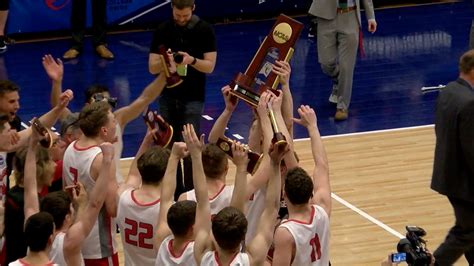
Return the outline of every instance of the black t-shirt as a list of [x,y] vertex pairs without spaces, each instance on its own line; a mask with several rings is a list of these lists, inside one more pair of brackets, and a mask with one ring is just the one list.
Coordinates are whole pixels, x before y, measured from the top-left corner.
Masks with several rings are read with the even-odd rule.
[[[17,114],[11,122],[9,122],[12,129],[14,129],[18,132],[22,130],[21,121],[21,119]],[[13,168],[13,159],[15,155],[15,152],[12,152],[7,154],[7,176],[10,176],[11,172]],[[10,186],[9,182],[9,178],[7,178],[7,190],[8,190]]]
[[[199,59],[203,59],[204,53],[215,52],[216,48],[215,34],[211,25],[194,15],[189,24],[183,27],[176,25],[172,19],[164,22],[160,24],[154,34],[153,40],[150,49],[150,53],[158,54],[160,45],[164,45],[166,49],[170,49],[174,52],[181,51],[186,52],[190,55]],[[163,95],[176,98],[185,101],[204,101],[205,95],[206,74],[198,71],[191,66],[187,67],[187,76],[182,77],[183,83],[176,87],[164,90]]]
[[27,247],[24,235],[24,188],[17,186],[15,186],[7,192],[5,204],[5,216],[4,220],[6,256],[6,266],[9,263],[25,256],[27,251]]

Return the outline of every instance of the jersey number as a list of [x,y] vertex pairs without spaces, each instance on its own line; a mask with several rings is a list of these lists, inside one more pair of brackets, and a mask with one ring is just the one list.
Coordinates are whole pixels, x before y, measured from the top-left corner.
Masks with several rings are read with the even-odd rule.
[[311,250],[312,248],[311,255],[311,261],[313,262],[319,260],[321,257],[321,246],[318,234],[315,234],[314,239],[313,237],[310,241]]
[[125,235],[125,242],[131,245],[146,249],[153,249],[153,245],[145,242],[147,240],[152,240],[153,236],[153,227],[151,224],[140,222],[126,218],[125,220],[126,227],[124,231]]
[[73,177],[73,181],[74,185],[76,185],[78,180],[78,170],[76,168],[70,167],[69,170],[70,173]]

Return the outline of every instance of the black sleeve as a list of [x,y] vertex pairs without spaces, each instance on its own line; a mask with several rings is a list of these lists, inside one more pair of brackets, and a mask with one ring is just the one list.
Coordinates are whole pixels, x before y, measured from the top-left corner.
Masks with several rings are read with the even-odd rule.
[[160,45],[163,44],[162,27],[162,25],[160,25],[155,31],[153,35],[152,43],[151,44],[149,53],[153,53],[158,54]]
[[203,45],[202,48],[203,53],[214,52],[216,52],[217,49],[216,44],[216,40],[215,33],[213,28],[210,24],[206,23],[205,22],[206,27],[203,27],[202,34]]
[[460,146],[464,155],[464,159],[471,173],[474,173],[474,140],[473,136],[474,128],[474,100],[470,100],[462,109],[458,117],[459,121],[459,134]]

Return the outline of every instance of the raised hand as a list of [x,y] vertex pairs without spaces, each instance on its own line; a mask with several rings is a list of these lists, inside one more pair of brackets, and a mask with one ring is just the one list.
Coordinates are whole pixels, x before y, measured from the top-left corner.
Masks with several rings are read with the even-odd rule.
[[189,154],[189,152],[187,148],[186,143],[182,142],[174,142],[171,151],[171,156],[176,156],[176,158],[181,159],[187,157]]
[[277,97],[273,92],[269,92],[271,96],[269,100],[269,103],[273,111],[277,112],[281,112],[281,110],[283,99],[283,93],[279,93],[279,94]]
[[243,144],[234,141],[231,148],[232,150],[232,160],[234,164],[235,164],[237,168],[242,167],[240,168],[246,169],[249,161],[248,156],[248,151]]
[[273,66],[272,67],[272,72],[278,75],[279,79],[281,85],[288,85],[289,83],[290,76],[291,72],[291,67],[289,63],[285,61],[283,61],[277,60]]
[[298,108],[298,112],[300,116],[299,120],[298,118],[293,118],[293,121],[296,123],[306,127],[307,128],[316,127],[317,125],[317,118],[314,110],[308,105],[302,105]]
[[100,150],[101,149],[103,157],[103,160],[112,161],[114,157],[115,152],[113,144],[112,144],[108,142],[105,142],[99,145]]
[[238,98],[233,95],[230,93],[232,89],[230,86],[227,85],[221,89],[222,94],[225,102],[226,110],[233,112],[235,109],[238,103]]
[[202,134],[200,138],[198,138],[195,132],[194,128],[192,124],[187,124],[183,126],[183,129],[182,134],[188,149],[191,155],[197,154],[202,152],[204,145],[204,134]]
[[59,105],[62,109],[63,108],[67,107],[69,103],[73,98],[73,94],[72,90],[69,89],[65,91],[60,95],[60,101]]
[[84,187],[84,186],[81,182],[77,182],[77,184],[73,186],[66,187],[66,189],[70,189],[70,192],[72,196],[72,201],[78,205],[79,206],[84,206],[87,204],[88,200],[88,196],[87,192]]
[[289,146],[288,144],[284,144],[276,145],[272,143],[269,150],[269,154],[271,159],[274,164],[280,164],[281,161],[285,155],[289,150]]
[[43,56],[42,61],[43,66],[47,74],[51,80],[56,81],[62,81],[63,76],[64,72],[64,67],[62,62],[59,58],[55,60],[50,54],[46,54],[48,55]]
[[262,119],[264,117],[268,115],[268,104],[273,94],[268,91],[264,91],[260,96],[260,98],[256,109],[257,111],[258,116]]

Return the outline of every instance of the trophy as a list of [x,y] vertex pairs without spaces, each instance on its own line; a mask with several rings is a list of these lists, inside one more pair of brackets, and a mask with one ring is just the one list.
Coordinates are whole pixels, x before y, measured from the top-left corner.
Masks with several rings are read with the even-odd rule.
[[166,76],[166,83],[167,83],[166,87],[168,88],[172,88],[177,86],[181,84],[183,81],[177,72],[172,73],[169,71],[169,67],[171,64],[168,57],[168,52],[165,46],[161,45],[159,48],[159,52],[160,60]]
[[54,142],[53,139],[52,132],[50,131],[45,127],[42,124],[39,120],[40,119],[35,118],[34,120],[33,118],[32,125],[33,129],[39,133],[40,135],[44,137],[44,138],[39,141],[40,145],[48,149],[52,147]]
[[257,107],[261,92],[269,89],[278,96],[280,91],[275,90],[279,82],[278,75],[272,72],[272,67],[276,60],[289,62],[294,52],[293,48],[303,28],[303,24],[285,15],[281,14],[278,18],[270,32],[263,42],[252,60],[245,73],[238,73],[230,85],[232,89],[231,93],[235,96],[243,100],[253,107]]
[[157,132],[153,136],[156,145],[166,148],[171,141],[173,134],[173,127],[166,122],[163,118],[148,108],[143,114],[144,121],[150,130],[157,128]]
[[[257,153],[250,150],[248,150],[248,155],[249,161],[247,167],[247,172],[253,175],[260,164],[261,160],[263,157],[263,155]],[[234,141],[224,136],[225,137],[219,137],[216,144],[219,148],[227,154],[232,157],[232,152],[231,147]]]
[[287,144],[286,138],[285,137],[279,129],[274,113],[273,109],[270,103],[268,103],[268,112],[270,119],[271,124],[274,135],[272,139],[272,142],[276,147],[281,148],[285,147]]

